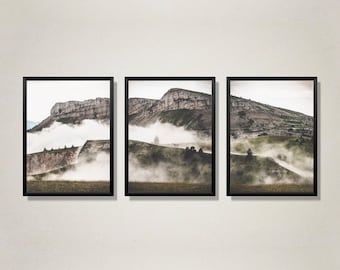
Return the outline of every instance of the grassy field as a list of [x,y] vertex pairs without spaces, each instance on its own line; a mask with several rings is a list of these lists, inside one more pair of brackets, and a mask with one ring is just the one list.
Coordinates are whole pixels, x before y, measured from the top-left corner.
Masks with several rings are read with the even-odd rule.
[[210,184],[204,184],[182,183],[161,183],[139,182],[129,182],[128,187],[128,191],[135,194],[140,193],[146,194],[163,193],[174,193],[178,194],[182,193],[203,194],[210,194],[212,190]]
[[36,181],[27,181],[26,189],[27,193],[32,194],[37,193],[84,193],[85,196],[87,192],[88,193],[110,193],[110,182],[106,181],[63,181],[59,180],[55,181],[44,181],[40,180]]
[[230,189],[233,194],[244,193],[250,194],[261,193],[282,193],[280,194],[289,193],[313,193],[313,185],[309,184],[260,184],[256,185],[242,184],[231,184]]

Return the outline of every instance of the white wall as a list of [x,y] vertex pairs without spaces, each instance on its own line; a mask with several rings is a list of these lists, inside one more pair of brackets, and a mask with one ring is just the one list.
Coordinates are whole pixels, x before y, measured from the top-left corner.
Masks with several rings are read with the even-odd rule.
[[[336,0],[280,0],[231,0],[219,1],[187,0],[162,1],[156,0],[78,1],[49,1],[43,0],[29,1],[1,0],[0,5],[0,138],[0,269],[216,269],[335,270],[340,269],[340,169],[339,164],[340,142],[339,129],[340,71],[340,2]],[[117,96],[117,198],[22,197],[22,76],[115,76]],[[226,99],[225,78],[229,76],[319,76],[320,163],[319,176],[321,192],[319,198],[226,198]],[[218,84],[218,133],[217,198],[130,198],[124,196],[124,76],[216,76]]]

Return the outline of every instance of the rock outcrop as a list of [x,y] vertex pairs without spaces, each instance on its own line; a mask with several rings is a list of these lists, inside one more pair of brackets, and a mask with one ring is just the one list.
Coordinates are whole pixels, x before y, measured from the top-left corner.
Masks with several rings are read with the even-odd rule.
[[233,96],[230,96],[230,122],[231,134],[234,138],[245,135],[251,135],[258,136],[265,135],[288,136],[313,136],[313,117],[297,112],[264,104],[257,102]]
[[54,121],[61,122],[67,124],[79,124],[82,120],[87,119],[96,119],[105,121],[109,122],[110,114],[110,98],[97,98],[83,101],[70,101],[59,103],[57,103],[51,108],[50,115],[36,126],[29,130],[29,132],[33,132],[42,130],[42,129],[50,126]]

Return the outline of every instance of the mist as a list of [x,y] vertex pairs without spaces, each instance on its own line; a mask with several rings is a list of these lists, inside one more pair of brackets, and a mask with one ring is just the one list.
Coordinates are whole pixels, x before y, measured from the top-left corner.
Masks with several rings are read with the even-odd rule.
[[69,169],[65,172],[56,174],[50,173],[44,176],[42,180],[51,180],[55,181],[58,180],[81,181],[110,181],[110,155],[106,153],[99,153],[94,160],[90,162],[86,162],[85,159],[79,161],[73,168]]
[[145,166],[141,165],[137,159],[129,156],[129,182],[147,182],[170,183],[207,183],[205,184],[211,183],[211,164],[198,164],[195,169],[195,174],[192,173],[190,166],[174,166],[170,163],[162,162],[155,164],[151,166]]
[[[314,159],[296,148],[292,149],[287,148],[284,143],[275,143],[271,144],[255,145],[247,139],[241,139],[231,140],[231,154],[246,155],[246,150],[241,152],[236,145],[242,145],[242,148],[247,149],[251,148],[254,156],[271,158],[278,164],[288,170],[299,175],[304,179],[298,183],[309,183],[313,182],[314,170]],[[254,179],[261,179],[260,183],[270,184],[277,183],[277,184],[284,183],[296,183],[296,181],[292,179],[279,180],[269,177],[265,175],[261,176],[261,172],[258,172]],[[258,184],[258,181],[255,181],[255,184]]]
[[156,136],[159,140],[159,145],[169,145],[181,148],[185,148],[187,146],[195,146],[198,148],[204,146],[208,149],[211,148],[211,138],[203,138],[198,135],[197,132],[187,130],[183,127],[178,127],[173,125],[169,123],[161,123],[158,121],[146,127],[137,126],[133,125],[129,125],[129,140],[133,140],[140,141],[148,143],[154,143]]
[[87,140],[97,140],[104,139],[108,140],[110,137],[110,128],[108,124],[103,123],[96,120],[83,120],[81,124],[77,125],[71,125],[65,124],[58,122],[54,122],[50,127],[42,129],[41,131],[32,133],[27,132],[27,154],[43,151],[45,148],[49,150],[52,148],[55,149],[67,147],[76,146],[80,146],[84,144]]

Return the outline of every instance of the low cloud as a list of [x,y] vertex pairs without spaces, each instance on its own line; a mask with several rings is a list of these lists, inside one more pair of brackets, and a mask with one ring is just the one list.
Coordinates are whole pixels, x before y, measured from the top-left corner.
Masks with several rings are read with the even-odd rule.
[[[284,143],[267,143],[260,145],[254,145],[249,139],[241,138],[243,139],[232,140],[231,145],[231,153],[239,155],[246,155],[246,149],[252,149],[253,155],[263,157],[271,158],[278,164],[282,167],[292,172],[297,174],[302,177],[299,183],[312,183],[313,181],[314,169],[313,171],[314,162],[313,158],[307,155],[307,154],[296,148],[287,148]],[[266,175],[261,175],[261,172],[258,172],[254,177],[254,184],[262,183],[271,184],[297,183],[296,179],[288,179],[288,178],[280,180]],[[239,148],[240,144],[243,147]]]
[[172,163],[162,162],[149,166],[144,166],[140,164],[136,158],[129,157],[129,182],[147,182],[170,183],[211,183],[211,164],[198,164],[194,167],[190,166],[178,166],[174,167]]
[[76,146],[80,146],[84,144],[87,140],[91,140],[110,139],[110,129],[109,125],[95,120],[83,120],[80,125],[73,125],[63,124],[58,122],[54,122],[50,127],[42,129],[41,131],[32,133],[28,132],[27,135],[27,154],[43,151],[44,148],[48,149],[54,148],[54,149],[67,147]]
[[205,150],[211,150],[211,138],[206,137],[204,138],[200,137],[196,131],[191,131],[187,130],[183,127],[178,127],[173,125],[169,123],[161,123],[158,121],[146,127],[137,126],[133,125],[129,125],[129,140],[133,140],[140,141],[148,143],[154,143],[157,136],[158,140],[158,144],[171,146],[173,147],[184,148],[188,146],[195,146],[197,149],[202,148]]
[[100,153],[90,162],[86,162],[85,159],[79,161],[75,166],[75,167],[68,170],[62,173],[56,174],[51,173],[46,175],[42,180],[58,180],[81,181],[110,181],[110,155],[105,153]]

